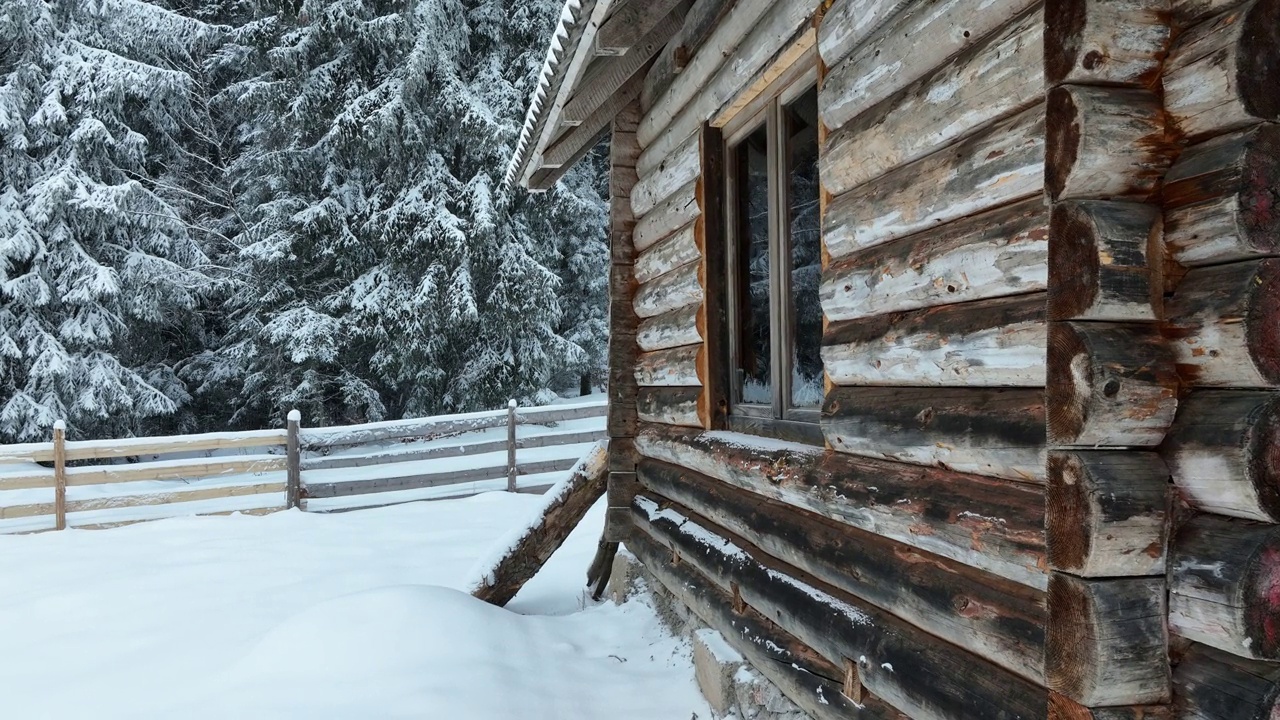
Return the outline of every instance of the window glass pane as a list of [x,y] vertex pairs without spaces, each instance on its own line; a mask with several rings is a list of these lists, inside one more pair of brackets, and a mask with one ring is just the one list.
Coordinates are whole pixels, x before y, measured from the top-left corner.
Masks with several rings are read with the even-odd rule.
[[817,92],[815,87],[786,107],[787,156],[786,160],[791,300],[791,333],[793,341],[792,355],[791,404],[796,407],[820,406],[823,396],[823,370],[820,352],[822,329],[822,313],[819,297],[821,262],[818,157],[818,125]]
[[770,322],[769,213],[768,190],[767,131],[762,127],[742,141],[736,148],[737,176],[736,199],[738,251],[737,308],[738,329],[737,348],[737,368],[738,398],[741,402],[767,404],[773,403],[770,364]]

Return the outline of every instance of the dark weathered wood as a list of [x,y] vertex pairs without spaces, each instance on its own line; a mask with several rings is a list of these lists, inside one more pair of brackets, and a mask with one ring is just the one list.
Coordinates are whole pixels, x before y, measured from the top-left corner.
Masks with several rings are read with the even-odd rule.
[[849,55],[831,68],[822,86],[819,104],[824,124],[829,128],[837,128],[941,65],[950,57],[981,40],[1035,3],[1028,0],[996,0],[976,5],[964,0],[913,1],[905,4],[904,10],[891,17]]
[[1161,227],[1159,207],[1126,202],[1090,201],[1066,201],[1055,204],[1051,220],[1049,248],[1050,285],[1048,303],[1050,319],[1058,320],[1156,321],[1163,310],[1163,259],[1160,248]]
[[630,202],[631,191],[638,179],[634,166],[640,150],[635,141],[635,130],[639,121],[639,103],[633,102],[617,114],[612,123],[612,140],[610,148],[610,233],[611,253],[609,311],[610,334],[608,352],[609,366],[607,432],[612,438],[634,436],[637,419],[635,400],[635,379],[631,369],[635,367],[639,351],[637,337],[640,321],[634,310],[633,301],[638,285],[632,263],[636,256],[633,235],[636,223]]
[[1102,447],[1154,447],[1162,441],[1177,411],[1178,378],[1173,357],[1154,325],[1062,322],[1050,326],[1047,378],[1048,417],[1047,430],[1049,442],[1061,446]]
[[645,320],[640,324],[636,339],[639,348],[645,351],[654,351],[701,343],[704,339],[698,324],[701,303],[696,303]]
[[694,225],[690,224],[667,238],[646,249],[635,261],[635,274],[638,282],[645,283],[655,279],[685,264],[699,260],[701,256],[701,252],[696,241]]
[[498,606],[505,606],[537,572],[560,546],[593,505],[606,491],[607,459],[606,443],[599,443],[579,461],[572,474],[545,495],[545,501],[537,520],[528,527],[514,545],[505,551],[493,567],[484,569],[484,574],[471,593],[474,597]]
[[1263,120],[1280,120],[1280,93],[1275,92],[1280,83],[1280,0],[1253,0],[1196,26],[1179,36],[1171,49],[1163,80],[1165,104],[1174,126],[1190,140],[1194,141]]
[[1047,630],[1046,671],[1049,688],[1087,706],[1132,705],[1167,702],[1170,697],[1170,679],[1164,577],[1095,580],[1079,579],[1063,573],[1055,573],[1050,580],[1048,593],[1049,621]]
[[1172,348],[1184,383],[1194,386],[1235,387],[1273,387],[1280,383],[1280,258],[1193,269],[1185,276],[1166,307]]
[[301,413],[292,409],[287,415],[286,424],[286,501],[285,505],[288,509],[299,507],[301,492],[301,450],[299,441]]
[[754,436],[818,447],[825,446],[825,439],[818,423],[783,419],[758,417],[742,415],[729,415],[725,420],[725,429]]
[[644,421],[691,427],[702,427],[698,411],[699,400],[703,390],[697,387],[689,388],[648,387],[637,390],[637,410],[639,419]]
[[868,692],[917,720],[988,720],[994,717],[1044,718],[1047,711],[1046,690],[1014,674],[950,644],[783,563],[767,561],[767,555],[745,541],[677,507],[664,508],[645,495],[638,496],[632,507],[637,526],[671,549],[681,564],[688,563],[726,593],[736,587],[743,602],[767,617],[780,618],[789,632],[834,664],[848,658],[858,662],[858,679]]
[[676,57],[680,53],[688,58],[697,53],[720,21],[736,4],[737,0],[696,0],[687,13],[681,30],[658,55],[652,67],[647,74],[641,97],[641,108],[647,112],[659,97],[663,95],[682,68],[677,66]]
[[1048,483],[1046,514],[1046,537],[1048,558],[1053,568],[1084,577],[1108,577],[1164,575],[1172,513],[1168,469],[1155,453],[1104,451],[1051,451],[1048,460]]
[[695,220],[700,212],[697,196],[696,183],[688,183],[637,220],[633,236],[637,251],[642,251],[652,246]]
[[1162,452],[1169,465],[1174,482],[1185,499],[1203,511],[1269,522],[1280,522],[1280,394],[1261,391],[1201,390],[1192,393],[1183,401]]
[[1158,81],[1161,64],[1168,49],[1171,33],[1168,0],[1046,0],[1046,19],[1049,29],[1045,39],[1045,73],[1049,83],[1100,84],[1151,87]]
[[1280,575],[1280,527],[1201,514],[1186,523],[1175,536],[1171,550],[1169,588],[1169,621],[1171,632],[1184,638],[1209,645],[1242,657],[1280,661],[1280,624],[1275,621],[1280,612],[1280,594],[1276,590]]
[[1044,185],[1044,104],[1037,105],[966,140],[904,166],[841,195],[827,206],[823,236],[829,253],[836,258],[973,214],[1040,194]]
[[1275,189],[1280,186],[1280,125],[1261,124],[1240,132],[1215,138],[1190,148],[1182,154],[1167,175],[1163,195],[1165,206],[1165,243],[1172,258],[1182,265],[1195,266],[1280,254],[1280,206]]
[[1036,293],[944,306],[829,324],[824,334],[822,356],[828,379],[838,385],[1012,386],[1043,387],[1045,383],[1046,349],[1048,344],[1048,325],[1045,319],[1045,293]]
[[675,33],[683,23],[684,15],[690,4],[687,0],[626,0],[615,5],[596,33],[595,48],[598,54],[631,55],[636,49],[646,53],[648,36],[666,20],[675,20],[675,26],[658,45],[647,51],[650,56]]
[[698,369],[700,355],[703,351],[704,345],[691,345],[671,349],[645,353],[639,356],[635,370],[636,383],[640,386],[657,386],[694,387],[701,386]]
[[705,257],[699,267],[699,281],[704,290],[704,299],[697,321],[700,332],[705,338],[704,351],[698,358],[698,375],[705,389],[699,399],[699,417],[704,428],[719,429],[724,427],[729,409],[730,363],[728,354],[727,283],[727,259],[728,245],[725,241],[724,212],[725,201],[724,142],[720,129],[707,126],[700,132],[701,163],[704,173],[698,184],[699,202],[706,210],[695,224],[695,241]]
[[905,716],[873,697],[866,697],[856,704],[843,694],[841,681],[835,679],[839,668],[752,608],[737,609],[730,593],[725,593],[687,564],[670,564],[670,551],[646,533],[636,531],[625,543],[668,592],[716,631],[759,672],[815,720],[845,720],[852,717],[870,720],[908,720]]
[[1247,660],[1199,644],[1190,647],[1175,670],[1173,678],[1180,720],[1274,720],[1280,713],[1280,664]]
[[1035,389],[836,387],[827,393],[821,426],[829,444],[835,449],[852,454],[948,468],[953,470],[1040,483],[1045,479],[1045,392]]
[[[1041,7],[1036,7],[895,95],[830,133],[819,162],[824,190],[836,196],[909,162],[914,161],[970,133],[1043,100],[1046,78],[1042,68],[1045,19]],[[823,29],[837,21],[852,26],[865,22],[865,18],[834,20],[833,13],[845,17],[852,6],[873,4],[867,1],[837,3],[823,21]]]
[[699,263],[693,262],[681,267],[640,286],[637,291],[633,303],[636,314],[642,318],[654,317],[688,305],[702,302],[704,293],[699,276]]
[[507,492],[513,492],[517,491],[517,480],[518,468],[517,464],[516,417],[517,402],[514,398],[508,401],[507,441],[506,445],[507,453]]
[[652,460],[643,460],[638,469],[642,485],[702,516],[713,518],[724,528],[751,541],[769,555],[895,615],[912,624],[1036,682],[1044,683],[1044,628],[1048,617],[1042,592],[882,538],[750,493],[682,468]]
[[1068,85],[1055,88],[1049,92],[1046,130],[1048,135],[1045,152],[1045,179],[1047,190],[1053,199],[1103,199],[1130,198],[1141,201],[1153,196],[1176,153],[1177,146],[1167,138],[1161,101],[1154,93],[1141,89],[1078,86]]
[[636,439],[636,449],[646,457],[672,463],[748,491],[831,518],[842,523],[1044,590],[1047,584],[1044,539],[1045,496],[1043,488],[1029,484],[829,452],[799,444],[760,440],[734,433],[698,433],[652,425],[646,427]]
[[613,118],[621,111],[635,101],[639,93],[641,77],[636,76],[622,86],[599,106],[592,115],[579,125],[567,128],[544,152],[539,170],[539,181],[535,184],[530,180],[530,189],[548,189],[572,166],[589,152],[608,131]]
[[1047,286],[1049,239],[1049,217],[1040,197],[950,223],[839,258],[825,268],[819,293],[825,315],[832,322],[895,312],[1042,290]]
[[54,423],[52,441],[53,447],[54,469],[54,483],[55,497],[54,504],[55,530],[63,530],[67,528],[66,519],[67,509],[66,490],[67,486],[66,459],[66,426],[65,421],[59,420]]
[[[567,125],[577,125],[588,123],[617,91],[630,82],[637,84],[631,99],[636,100],[644,80],[640,74],[650,60],[671,38],[681,25],[682,11],[670,9],[674,4],[684,4],[685,0],[677,3],[672,0],[661,0],[657,3],[631,3],[648,5],[651,10],[657,5],[665,15],[655,16],[653,25],[631,29],[630,39],[633,44],[625,54],[620,56],[599,56],[594,59],[576,85],[573,93],[561,112],[561,122]],[[601,28],[601,32],[610,27],[617,17],[617,12]],[[597,33],[596,40],[600,40],[602,35]]]
[[1154,705],[1107,707],[1086,707],[1058,693],[1050,692],[1048,720],[1174,720],[1175,714],[1172,705]]

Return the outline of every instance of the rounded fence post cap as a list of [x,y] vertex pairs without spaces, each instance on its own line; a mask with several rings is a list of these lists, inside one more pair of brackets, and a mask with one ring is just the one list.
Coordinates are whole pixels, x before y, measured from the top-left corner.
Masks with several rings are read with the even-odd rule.
[[518,404],[516,399],[510,399],[508,403],[508,407],[512,409],[517,408]]
[[298,423],[301,419],[300,411],[296,409],[293,409],[288,412],[287,417],[288,422]]
[[53,429],[59,431],[66,431],[66,424],[65,420],[58,419],[53,425]]

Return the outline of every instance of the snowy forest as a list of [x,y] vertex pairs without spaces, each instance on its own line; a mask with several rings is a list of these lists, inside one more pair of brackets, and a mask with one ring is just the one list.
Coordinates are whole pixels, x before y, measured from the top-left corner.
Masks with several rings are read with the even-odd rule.
[[299,408],[307,425],[361,422],[496,407],[511,397],[533,404],[600,380],[607,341],[604,159],[598,151],[543,196],[502,187],[501,180],[561,2],[549,0],[4,0],[0,14],[0,441],[46,440],[55,421],[65,420],[73,437],[102,437],[280,426],[288,409]]

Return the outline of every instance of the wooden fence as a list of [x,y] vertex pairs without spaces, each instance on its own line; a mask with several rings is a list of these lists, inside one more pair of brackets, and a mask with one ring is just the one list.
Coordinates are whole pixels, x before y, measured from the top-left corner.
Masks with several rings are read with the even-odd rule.
[[83,527],[100,527],[193,514],[264,513],[294,507],[319,512],[374,507],[418,500],[465,496],[492,490],[540,492],[558,480],[605,432],[605,403],[601,400],[568,405],[505,409],[456,415],[323,428],[302,428],[297,413],[290,413],[285,429],[110,440],[67,441],[62,423],[56,425],[50,442],[0,446],[0,533]]

